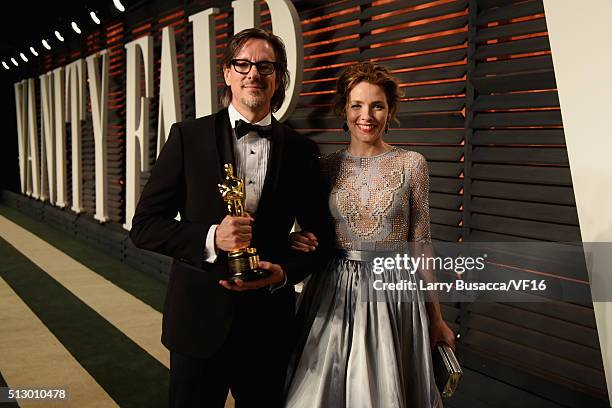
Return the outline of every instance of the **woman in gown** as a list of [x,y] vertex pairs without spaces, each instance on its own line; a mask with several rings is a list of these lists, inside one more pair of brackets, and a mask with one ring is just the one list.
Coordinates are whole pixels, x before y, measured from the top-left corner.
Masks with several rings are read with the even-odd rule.
[[[324,271],[315,274],[307,285],[301,301],[298,316],[302,330],[289,368],[286,407],[370,408],[411,407],[418,408],[443,407],[433,376],[430,345],[442,341],[454,346],[454,335],[441,317],[439,305],[435,299],[425,299],[426,294],[418,291],[373,291],[374,281],[399,282],[403,279],[417,281],[415,275],[399,269],[387,269],[382,273],[374,273],[372,265],[375,257],[407,252],[409,244],[420,245],[419,251],[431,242],[428,201],[429,183],[427,164],[423,156],[418,153],[391,146],[383,141],[382,137],[397,112],[400,94],[399,87],[386,68],[365,61],[347,68],[338,79],[335,111],[346,119],[344,129],[350,133],[350,144],[345,148],[322,159],[322,168],[330,183],[329,205],[335,227],[337,253]],[[293,249],[305,251],[314,250],[317,244],[315,236],[310,232],[293,233],[291,239]]]

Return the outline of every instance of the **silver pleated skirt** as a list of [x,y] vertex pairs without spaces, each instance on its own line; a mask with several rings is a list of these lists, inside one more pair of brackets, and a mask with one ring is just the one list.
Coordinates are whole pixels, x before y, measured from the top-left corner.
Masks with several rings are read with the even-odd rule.
[[402,407],[426,408],[443,406],[433,375],[428,330],[428,320],[423,293],[416,291],[373,291],[374,281],[395,282],[410,280],[416,283],[416,276],[401,270],[387,270],[381,274],[374,274],[371,260],[376,253],[361,251],[345,251],[330,261],[326,270],[313,276],[300,299],[298,318],[300,325],[297,347],[290,364],[287,379],[286,407],[365,408],[383,408]]

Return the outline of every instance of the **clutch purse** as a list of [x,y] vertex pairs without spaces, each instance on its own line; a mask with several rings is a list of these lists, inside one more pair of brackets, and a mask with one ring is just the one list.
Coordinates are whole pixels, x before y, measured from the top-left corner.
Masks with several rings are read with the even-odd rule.
[[463,374],[461,367],[451,347],[445,343],[440,343],[436,345],[432,358],[433,362],[434,374],[435,379],[442,396],[445,398],[451,397],[454,393]]

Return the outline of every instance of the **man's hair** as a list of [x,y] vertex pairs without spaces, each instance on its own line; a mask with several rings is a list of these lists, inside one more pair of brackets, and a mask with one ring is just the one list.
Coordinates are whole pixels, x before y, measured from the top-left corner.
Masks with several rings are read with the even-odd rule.
[[336,89],[336,95],[333,105],[333,109],[336,114],[341,117],[346,117],[346,108],[350,93],[356,85],[362,82],[366,82],[381,87],[385,93],[391,119],[397,122],[396,115],[399,106],[401,91],[397,82],[386,67],[369,62],[360,62],[344,69],[337,80]]
[[[271,99],[271,108],[272,112],[276,112],[281,106],[285,98],[285,93],[289,83],[289,73],[287,69],[287,59],[285,47],[280,37],[259,28],[250,28],[241,31],[233,36],[225,49],[222,62],[222,75],[225,68],[231,68],[231,62],[241,50],[247,41],[251,39],[261,39],[267,41],[273,48],[275,56],[275,67],[277,88],[274,93]],[[226,84],[221,96],[221,104],[226,107],[231,103],[232,97],[232,92],[230,87]]]

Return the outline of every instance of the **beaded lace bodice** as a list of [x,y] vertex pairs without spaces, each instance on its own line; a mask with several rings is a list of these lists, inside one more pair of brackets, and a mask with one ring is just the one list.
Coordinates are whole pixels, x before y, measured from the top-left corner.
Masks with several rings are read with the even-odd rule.
[[330,209],[335,225],[336,247],[346,250],[367,250],[390,251],[403,249],[407,242],[431,242],[429,210],[429,183],[427,163],[422,154],[394,147],[379,155],[371,157],[354,157],[345,149],[322,158],[322,168],[329,178],[331,190],[329,200]]

